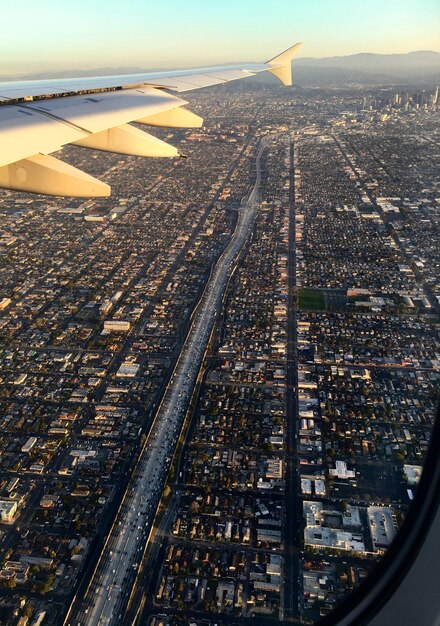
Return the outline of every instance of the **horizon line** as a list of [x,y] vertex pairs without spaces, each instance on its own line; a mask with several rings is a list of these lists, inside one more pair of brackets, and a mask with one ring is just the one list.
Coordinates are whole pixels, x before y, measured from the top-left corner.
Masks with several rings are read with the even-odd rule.
[[[58,74],[64,72],[93,72],[105,70],[124,70],[128,71],[139,70],[143,72],[149,72],[188,69],[200,67],[205,67],[201,65],[196,66],[192,65],[176,65],[172,67],[168,66],[159,66],[147,68],[141,66],[129,65],[119,66],[109,65],[107,66],[97,66],[86,68],[74,67],[70,69],[55,68],[51,69],[31,70],[23,72],[0,73],[0,80],[17,80],[26,79],[30,80],[32,75],[40,75],[45,72],[48,74]],[[363,55],[384,56],[402,56],[420,53],[432,53],[440,55],[440,50],[425,49],[423,50],[410,50],[406,52],[393,52],[389,53],[371,52],[356,52],[344,55],[333,55],[316,57],[312,56],[298,56],[294,61],[309,60],[329,59],[331,58],[340,59]],[[239,61],[227,63],[233,65],[245,63],[259,63],[262,61]],[[206,67],[213,67],[217,64],[205,66]]]

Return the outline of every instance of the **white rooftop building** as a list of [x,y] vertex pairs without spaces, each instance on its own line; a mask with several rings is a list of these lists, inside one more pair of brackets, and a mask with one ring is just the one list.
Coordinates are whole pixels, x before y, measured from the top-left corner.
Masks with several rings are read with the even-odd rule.
[[348,470],[347,465],[345,461],[336,461],[336,467],[329,470],[330,475],[336,477],[340,479],[348,479],[355,478],[355,470]]
[[391,508],[371,506],[367,508],[368,522],[375,551],[379,551],[388,547],[396,535],[396,528],[394,518],[394,514]]
[[343,550],[363,552],[365,550],[365,546],[362,535],[327,527],[309,527],[304,530],[304,544],[319,547],[325,547]]
[[104,330],[110,332],[127,332],[130,328],[130,322],[123,320],[105,320],[104,323]]
[[348,506],[346,511],[343,513],[342,520],[344,527],[346,526],[357,527],[361,527],[362,525],[361,521],[360,516],[359,508],[355,506]]
[[37,442],[37,438],[33,436],[29,438],[23,446],[22,445],[21,451],[26,453],[30,452]]
[[134,378],[139,371],[141,365],[134,363],[123,362],[116,373],[116,377],[121,378]]
[[410,465],[404,464],[403,469],[407,483],[410,485],[417,485],[420,480],[423,468],[417,465]]
[[[325,512],[323,502],[303,501],[303,511],[306,522],[306,526],[304,530],[304,544],[310,546],[330,548],[349,551],[360,552],[365,552],[365,543],[361,532],[354,532],[344,529],[334,528],[322,525],[325,521]],[[344,526],[349,526],[344,521],[344,517],[347,513],[347,519],[353,519],[351,526],[361,528],[361,524],[358,507],[349,507],[347,511],[343,514],[337,511],[328,511],[329,515],[342,516]]]

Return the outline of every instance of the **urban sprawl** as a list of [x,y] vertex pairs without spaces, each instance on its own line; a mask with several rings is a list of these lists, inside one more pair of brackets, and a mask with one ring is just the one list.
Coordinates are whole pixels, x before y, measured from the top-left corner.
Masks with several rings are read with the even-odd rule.
[[293,622],[311,624],[330,611],[368,576],[395,537],[416,491],[433,426],[440,373],[438,318],[440,307],[440,101],[438,88],[288,89],[252,81],[189,94],[190,108],[206,120],[202,130],[159,129],[155,134],[178,147],[187,159],[142,159],[66,147],[63,159],[112,184],[112,198],[84,200],[0,192],[0,624],[11,626],[132,624],[162,626]]

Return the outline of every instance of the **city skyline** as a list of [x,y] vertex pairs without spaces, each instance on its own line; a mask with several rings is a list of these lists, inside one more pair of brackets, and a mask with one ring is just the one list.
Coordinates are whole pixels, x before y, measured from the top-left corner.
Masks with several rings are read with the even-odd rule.
[[440,7],[431,0],[424,0],[416,5],[410,1],[382,3],[374,0],[367,6],[353,6],[345,0],[330,4],[321,0],[306,5],[279,0],[268,10],[246,0],[238,7],[230,0],[222,3],[221,10],[215,5],[205,6],[198,0],[184,6],[173,0],[155,7],[153,12],[139,0],[132,1],[129,11],[115,2],[105,3],[100,0],[91,6],[83,0],[60,7],[51,0],[44,0],[37,6],[27,1],[18,17],[12,7],[3,8],[4,22],[9,28],[3,33],[0,60],[0,74],[5,76],[35,72],[133,66],[154,69],[209,65],[239,61],[263,61],[279,49],[280,41],[287,44],[296,39],[307,43],[299,57],[342,56],[364,52],[385,54],[424,50],[439,50]]

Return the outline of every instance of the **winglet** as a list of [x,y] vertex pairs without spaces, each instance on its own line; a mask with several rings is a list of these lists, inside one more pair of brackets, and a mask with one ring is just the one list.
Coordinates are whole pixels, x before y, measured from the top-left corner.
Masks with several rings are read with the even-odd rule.
[[268,61],[267,60],[267,65],[274,66],[268,71],[272,73],[286,86],[292,85],[292,77],[291,62],[293,57],[300,48],[302,47],[303,43],[297,43],[280,54]]

